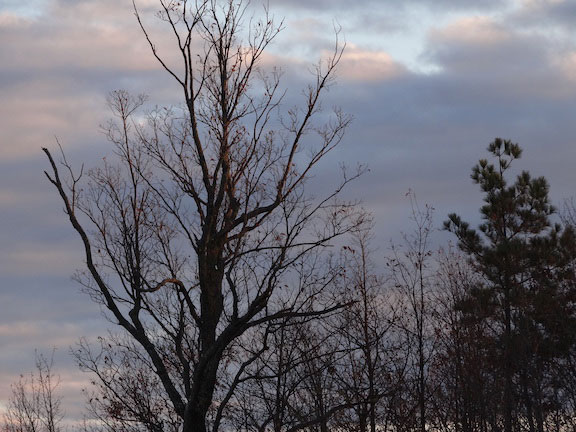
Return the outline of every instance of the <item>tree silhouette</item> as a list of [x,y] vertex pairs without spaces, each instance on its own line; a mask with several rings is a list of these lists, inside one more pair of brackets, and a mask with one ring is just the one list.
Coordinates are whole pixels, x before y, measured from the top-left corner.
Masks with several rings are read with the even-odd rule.
[[[264,351],[266,327],[287,318],[320,317],[344,307],[335,299],[316,302],[328,289],[337,271],[329,265],[325,246],[362,225],[365,215],[353,204],[336,199],[342,188],[361,173],[346,174],[329,195],[316,199],[306,194],[306,185],[315,167],[340,141],[351,119],[337,110],[320,126],[312,122],[321,113],[320,98],[332,82],[332,76],[343,51],[337,42],[332,56],[316,67],[314,81],[305,92],[303,104],[279,114],[283,105],[279,71],[265,72],[260,63],[265,50],[281,29],[267,12],[261,20],[245,21],[246,5],[241,1],[183,1],[160,0],[161,9],[158,15],[172,33],[181,62],[178,67],[169,67],[149,35],[137,7],[134,11],[154,56],[179,86],[185,107],[152,110],[143,124],[138,114],[147,99],[116,91],[108,100],[116,119],[106,127],[107,138],[115,145],[116,162],[105,161],[101,167],[76,174],[63,156],[61,168],[46,148],[52,172],[45,174],[58,191],[72,225],[83,242],[87,270],[77,276],[88,292],[109,311],[109,317],[127,332],[145,355],[149,374],[155,374],[184,431],[207,431],[217,402],[229,401],[223,380],[245,370],[242,366],[257,352],[243,342],[260,340]],[[199,39],[203,46],[196,50]]]
[[[518,144],[498,138],[487,147],[496,160],[494,165],[483,159],[473,168],[472,178],[481,188],[485,195],[481,213],[484,221],[476,231],[454,214],[450,215],[445,227],[456,234],[461,249],[468,255],[479,272],[484,276],[486,283],[472,294],[478,302],[487,295],[496,303],[498,312],[492,318],[502,327],[499,336],[501,373],[503,385],[502,397],[503,405],[502,419],[505,432],[511,432],[521,415],[525,415],[531,432],[544,430],[545,406],[542,393],[544,364],[547,357],[559,355],[563,344],[570,344],[569,329],[573,329],[574,317],[572,310],[561,307],[573,293],[573,262],[576,250],[574,231],[569,227],[565,229],[550,223],[550,216],[556,211],[549,201],[547,183],[544,177],[532,178],[527,171],[521,172],[510,186],[505,176],[512,163],[522,155]],[[564,326],[557,323],[557,319],[564,321]]]

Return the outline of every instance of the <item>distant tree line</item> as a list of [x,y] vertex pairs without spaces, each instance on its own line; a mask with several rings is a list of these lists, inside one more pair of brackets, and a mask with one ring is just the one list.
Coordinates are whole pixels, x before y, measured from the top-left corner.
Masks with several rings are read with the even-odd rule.
[[[160,52],[135,5],[135,13],[152,53],[182,91],[182,106],[146,108],[146,97],[115,91],[108,99],[114,118],[103,128],[116,153],[96,168],[75,170],[62,151],[59,160],[44,148],[49,164],[48,179],[56,189],[72,227],[82,242],[87,267],[75,277],[92,300],[100,304],[119,331],[91,342],[82,340],[73,351],[80,368],[92,374],[92,386],[86,390],[88,412],[81,430],[135,432],[275,431],[388,431],[535,432],[576,430],[576,343],[574,210],[556,225],[546,180],[522,172],[513,180],[509,170],[522,151],[517,144],[497,138],[488,148],[492,160],[479,160],[471,175],[484,194],[481,224],[476,230],[456,215],[450,215],[444,226],[457,238],[458,246],[432,249],[433,208],[420,206],[411,193],[413,231],[392,247],[384,265],[374,259],[371,216],[356,202],[341,199],[343,189],[364,172],[343,170],[341,178],[326,195],[312,196],[309,186],[321,160],[340,143],[351,118],[337,109],[332,114],[322,110],[321,98],[330,85],[344,49],[337,40],[331,57],[317,65],[300,105],[288,108],[279,70],[266,70],[261,63],[264,53],[281,28],[266,11],[263,19],[245,20],[246,6],[240,1],[160,1],[159,17],[173,35],[180,64]],[[16,383],[4,423],[4,431],[64,431],[50,363],[41,360],[36,370],[41,380]]]

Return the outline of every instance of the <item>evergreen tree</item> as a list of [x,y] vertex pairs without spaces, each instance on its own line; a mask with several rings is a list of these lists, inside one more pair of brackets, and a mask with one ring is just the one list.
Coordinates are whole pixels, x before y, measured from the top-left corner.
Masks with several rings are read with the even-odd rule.
[[450,215],[444,226],[458,237],[460,249],[467,254],[475,267],[482,275],[485,281],[483,286],[471,293],[471,297],[479,301],[487,295],[497,304],[493,319],[497,329],[499,352],[497,369],[501,375],[502,419],[505,432],[512,432],[519,417],[525,418],[531,431],[543,431],[546,412],[551,407],[546,394],[547,368],[553,358],[561,357],[574,342],[575,315],[570,306],[574,288],[573,262],[576,255],[575,231],[550,222],[550,217],[555,211],[548,198],[549,187],[545,177],[532,178],[528,172],[522,171],[511,185],[506,178],[513,161],[520,158],[522,151],[518,144],[498,138],[488,146],[488,150],[496,160],[495,165],[482,158],[473,169],[471,178],[485,193],[481,214],[483,222],[476,231],[454,213]]

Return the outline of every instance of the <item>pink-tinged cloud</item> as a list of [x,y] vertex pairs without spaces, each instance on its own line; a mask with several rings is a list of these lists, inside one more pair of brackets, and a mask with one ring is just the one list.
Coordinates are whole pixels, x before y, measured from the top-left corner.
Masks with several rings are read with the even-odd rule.
[[554,57],[553,62],[554,66],[559,69],[565,78],[566,79],[572,82],[576,82],[576,49],[571,51],[565,52],[558,54]]
[[[0,89],[2,96],[0,107],[0,124],[1,136],[0,157],[3,161],[35,157],[40,154],[40,146],[55,146],[54,137],[60,138],[66,148],[77,148],[105,140],[98,132],[99,125],[105,122],[109,115],[104,102],[106,93],[122,87],[134,92],[152,92],[156,103],[163,104],[163,100],[170,99],[176,85],[155,59],[134,15],[131,2],[101,1],[60,1],[52,1],[43,15],[37,18],[23,18],[13,13],[4,12],[0,16],[0,62],[2,69],[0,76]],[[142,18],[161,57],[178,72],[182,60],[179,56],[174,35],[153,15],[159,4],[151,0],[138,0],[137,4],[142,14]]]
[[73,250],[73,245],[64,245],[48,247],[45,245],[37,245],[29,244],[27,245],[20,245],[9,251],[4,251],[0,252],[1,261],[0,270],[5,276],[16,276],[34,272],[35,274],[52,275],[60,275],[66,272],[71,273],[75,267],[79,267],[83,264],[77,252]]
[[[96,2],[69,2],[69,4],[56,3],[42,16],[36,19],[25,19],[13,14],[0,15],[0,32],[2,39],[0,54],[3,60],[9,59],[9,62],[3,62],[3,68],[10,70],[18,70],[26,67],[35,72],[50,70],[64,70],[68,68],[107,70],[146,70],[157,69],[158,65],[149,52],[149,48],[133,14],[125,7],[102,5]],[[161,45],[171,36],[164,31],[157,43]],[[153,31],[159,20],[150,20],[150,26]]]
[[[51,349],[53,347],[61,347],[65,349],[77,342],[79,330],[84,330],[76,323],[66,323],[51,321],[35,321],[24,320],[5,324],[0,324],[0,338],[2,341],[2,346],[16,351],[20,349],[29,349],[31,342],[35,342],[35,346],[39,350]],[[3,357],[8,352],[3,352]]]
[[459,42],[457,43],[472,45],[494,45],[509,40],[512,36],[511,32],[503,25],[486,16],[471,16],[469,17],[463,17],[456,20],[444,27],[433,29],[430,33],[430,39],[432,43]]
[[62,139],[66,148],[72,145],[81,147],[86,144],[87,130],[92,137],[98,137],[98,125],[105,117],[104,96],[92,93],[62,78],[52,76],[43,78],[39,77],[19,82],[17,77],[11,86],[3,92],[3,102],[0,106],[0,127],[3,132],[0,156],[4,161],[30,157],[40,158],[41,147],[51,147],[55,145],[55,137]]
[[21,16],[17,14],[8,11],[0,12],[0,29],[11,29],[28,27],[32,25],[32,21]]
[[399,63],[395,62],[389,54],[383,51],[366,50],[349,43],[346,47],[338,67],[338,76],[345,80],[369,82],[380,81],[384,81],[396,78],[406,73],[406,68]]

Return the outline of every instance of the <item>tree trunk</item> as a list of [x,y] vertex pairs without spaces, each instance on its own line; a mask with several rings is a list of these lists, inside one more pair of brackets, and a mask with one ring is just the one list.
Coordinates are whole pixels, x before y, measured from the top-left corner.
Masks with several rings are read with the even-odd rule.
[[512,432],[512,370],[511,347],[511,315],[510,292],[510,285],[504,287],[504,301],[505,323],[505,331],[504,362],[504,373],[505,377],[504,388],[504,432]]
[[202,412],[202,410],[191,410],[189,414],[185,418],[182,429],[182,432],[208,432],[206,424],[206,412]]

